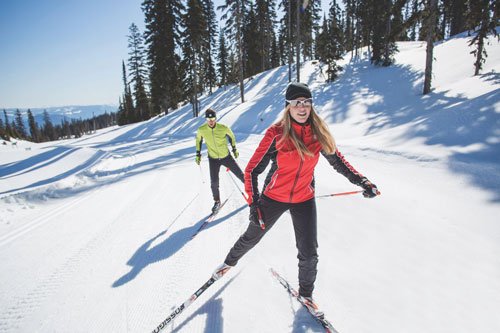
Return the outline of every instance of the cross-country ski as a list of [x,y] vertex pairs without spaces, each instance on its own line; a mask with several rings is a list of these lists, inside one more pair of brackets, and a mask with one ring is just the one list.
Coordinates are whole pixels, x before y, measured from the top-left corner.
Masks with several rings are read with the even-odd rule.
[[205,220],[191,237],[191,239],[195,238],[208,224],[214,221],[220,210],[221,210],[228,200],[228,198],[227,198],[217,207],[218,208],[210,213],[210,214]]
[[184,302],[180,306],[176,307],[174,311],[161,322],[152,332],[157,333],[163,330],[166,326],[186,309],[190,305],[207,289],[217,280],[213,277],[212,277],[195,292]]
[[274,278],[284,287],[286,291],[302,305],[320,325],[324,328],[326,333],[339,333],[327,319],[326,319],[324,314],[315,303],[310,300],[304,298],[299,295],[298,291],[293,288],[288,282],[288,281],[278,274],[275,270],[271,268],[270,271]]

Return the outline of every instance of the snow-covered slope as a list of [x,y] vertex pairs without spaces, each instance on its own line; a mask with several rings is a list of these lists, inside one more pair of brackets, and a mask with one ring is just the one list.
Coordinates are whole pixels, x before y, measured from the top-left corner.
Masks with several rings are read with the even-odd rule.
[[[497,220],[500,212],[500,44],[494,39],[488,47],[489,57],[483,74],[473,78],[472,60],[465,35],[436,45],[432,94],[421,96],[426,45],[416,42],[400,43],[396,66],[374,69],[364,58],[344,60],[345,72],[334,84],[326,83],[317,63],[308,62],[301,68],[301,77],[312,87],[315,106],[328,123],[347,161],[378,185],[383,195],[373,200],[352,196],[317,199],[320,261],[315,298],[339,332],[500,332],[497,310],[500,306],[500,227]],[[194,162],[194,133],[205,119],[192,117],[189,104],[165,116],[142,123],[106,129],[79,139],[40,144],[21,142],[0,147],[0,332],[149,332],[204,282],[247,226],[248,208],[229,176],[221,172],[221,194],[229,200],[216,219],[191,240],[212,206],[205,151],[200,169]],[[294,236],[289,215],[285,214],[255,249],[166,328],[166,332],[318,332],[322,330],[268,273],[272,266],[296,286],[297,264]],[[211,107],[218,111],[220,122],[231,126],[236,135],[240,152],[239,164],[244,168],[266,128],[280,117],[288,75],[286,66],[262,73],[246,81],[245,103],[241,104],[237,85],[202,98],[202,110]],[[350,190],[354,187],[321,159],[316,171],[317,195]]]

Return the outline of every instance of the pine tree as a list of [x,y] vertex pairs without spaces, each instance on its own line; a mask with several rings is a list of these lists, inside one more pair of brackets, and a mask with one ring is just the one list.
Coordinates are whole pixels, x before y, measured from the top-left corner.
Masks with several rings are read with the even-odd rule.
[[152,114],[155,115],[161,112],[168,113],[169,108],[176,108],[182,97],[182,83],[180,70],[180,56],[175,52],[181,47],[180,36],[181,26],[180,22],[181,18],[181,14],[184,8],[181,0],[144,0],[142,4],[142,9],[145,15],[145,42],[148,47],[147,52],[147,56],[149,68],[149,76],[151,100]]
[[469,26],[474,28],[472,29],[475,35],[469,43],[469,46],[476,45],[476,49],[471,52],[475,57],[474,68],[474,75],[478,75],[482,69],[482,65],[486,62],[487,54],[485,46],[485,40],[489,34],[497,36],[496,27],[498,23],[499,5],[496,0],[477,0],[470,2],[470,7]]
[[391,13],[392,18],[390,22],[391,26],[390,31],[390,41],[394,42],[397,41],[408,41],[407,31],[404,20],[405,20],[405,13],[407,18],[409,9],[407,5],[409,4],[408,0],[395,0],[393,5],[391,9]]
[[257,34],[256,39],[258,39],[258,52],[260,56],[260,63],[257,69],[258,72],[264,71],[279,65],[273,65],[273,61],[279,64],[279,60],[277,60],[276,35],[274,29],[276,18],[275,1],[260,0],[256,0],[256,14],[255,16],[257,28]]
[[261,41],[264,37],[261,34],[258,28],[258,24],[256,18],[255,12],[252,3],[244,19],[243,37],[244,53],[244,77],[249,77],[257,73],[262,71],[261,65],[262,61],[259,52]]
[[219,87],[224,86],[228,83],[227,79],[228,73],[228,66],[229,68],[228,59],[228,52],[224,35],[224,30],[221,28],[219,32],[219,40],[217,60],[218,71],[219,81]]
[[[298,1],[301,3],[300,18],[300,40],[302,45],[301,50],[303,60],[310,60],[314,58],[314,51],[315,47],[314,42],[314,36],[318,34],[320,29],[319,23],[321,19],[321,0],[309,0],[308,2]],[[303,9],[303,5],[307,3],[306,9]]]
[[11,133],[11,137],[19,139],[21,139],[21,134],[17,131],[16,124],[15,120],[13,120],[10,125]]
[[217,18],[215,13],[213,1],[211,0],[203,0],[202,3],[206,24],[206,34],[205,41],[203,49],[203,70],[204,74],[203,81],[203,85],[209,89],[209,93],[212,94],[213,90],[217,83],[217,76],[214,61],[214,57],[217,33]]
[[[413,19],[411,24],[409,27],[409,40],[414,41],[418,40],[417,39],[417,26],[419,22],[419,19]],[[415,18],[421,15],[417,14],[420,13],[419,6],[419,4],[420,0],[412,0],[411,9],[411,17]]]
[[9,139],[6,133],[6,130],[2,119],[0,117],[0,138],[4,139],[2,140],[6,140],[8,141]]
[[450,35],[455,35],[462,32],[466,30],[466,18],[468,15],[468,11],[467,0],[451,0],[450,3]]
[[228,62],[227,83],[230,84],[234,84],[239,82],[240,72],[240,67],[238,63],[237,57],[235,56],[234,51],[231,50],[228,58]]
[[439,1],[438,2],[438,24],[436,32],[436,36],[438,40],[442,40],[442,39],[446,38],[448,29],[450,24],[450,6],[451,0],[441,0]]
[[33,115],[30,109],[28,109],[27,113],[28,119],[28,123],[30,132],[31,140],[34,142],[41,142],[40,131]]
[[243,52],[243,39],[242,24],[244,20],[247,0],[225,0],[225,4],[217,8],[224,12],[221,19],[226,21],[225,30],[229,34],[229,39],[236,47],[237,56],[238,76],[240,91],[241,102],[244,103],[244,86],[243,81],[244,77]]
[[4,126],[5,130],[5,139],[9,141],[10,141],[10,137],[12,136],[12,131],[11,126],[10,126],[8,117],[7,113],[5,109],[3,109],[4,118],[5,122]]
[[[329,12],[329,19],[324,18],[321,32],[317,35],[316,46],[316,52],[319,60],[327,66],[326,73],[327,74],[326,81],[330,82],[335,80],[338,76],[339,71],[343,68],[337,64],[338,60],[342,59],[343,49],[343,30],[340,24],[341,19],[340,16],[340,9],[335,0],[333,0]],[[321,68],[322,74],[324,70]]]
[[122,61],[122,78],[124,86],[123,99],[124,107],[124,111],[126,122],[127,123],[132,123],[137,121],[137,120],[135,116],[133,100],[129,82],[128,83],[127,76],[126,67],[124,61]]
[[137,26],[133,22],[129,28],[128,43],[129,53],[128,63],[130,83],[133,87],[134,91],[133,94],[135,101],[135,108],[132,122],[133,121],[142,121],[150,118],[149,102],[145,87],[145,84],[147,76],[147,71],[145,63],[145,51],[143,38]]
[[[368,53],[374,53],[379,52],[378,55],[373,54],[371,57],[375,56],[375,59],[379,60],[382,48],[383,48],[383,37],[386,25],[385,14],[383,18],[379,16],[383,13],[386,6],[386,0],[382,0],[381,4],[374,0],[356,0],[355,10],[356,14],[355,39],[354,43],[357,56],[357,49],[364,46],[368,46]],[[377,50],[371,50],[377,48]]]
[[69,123],[65,117],[63,120],[61,120],[60,130],[61,136],[64,139],[69,139],[72,137],[70,128]]
[[279,42],[278,40],[280,56],[283,65],[288,64],[289,76],[289,81],[292,81],[292,65],[296,58],[296,47],[294,47],[297,36],[297,6],[295,1],[291,0],[281,0],[279,6],[284,14],[279,22]]
[[269,69],[270,68],[275,68],[281,65],[281,54],[278,42],[276,39],[276,35],[273,35],[271,47],[271,61]]
[[182,35],[182,46],[183,54],[182,67],[186,74],[183,83],[183,89],[186,97],[190,99],[193,106],[193,116],[197,117],[199,113],[199,108],[198,95],[203,90],[200,79],[204,77],[203,71],[204,67],[203,62],[203,54],[206,49],[205,46],[207,42],[207,26],[202,5],[199,0],[187,0],[187,9],[181,21],[185,29]]
[[394,38],[391,32],[391,22],[392,4],[392,0],[383,0],[373,7],[375,19],[373,27],[372,47],[373,53],[370,61],[376,65],[388,66],[395,62],[393,57],[397,50]]
[[50,117],[47,111],[48,110],[44,110],[43,115],[43,121],[42,134],[44,138],[44,141],[52,141],[57,140],[58,136],[56,132],[56,130],[50,119]]
[[117,122],[119,126],[124,125],[128,123],[127,120],[126,116],[125,107],[121,95],[119,98],[119,104],[117,113]]
[[[356,10],[356,4],[355,0],[343,0],[344,5],[345,9],[345,24],[344,28],[345,44],[345,49],[349,51],[354,52],[355,44],[355,32]],[[354,55],[351,53],[351,57]]]
[[323,59],[326,55],[327,54],[326,50],[329,39],[328,22],[326,17],[324,15],[323,20],[322,27],[320,31],[316,37],[316,49],[315,53],[319,60]]
[[27,139],[27,135],[25,126],[23,120],[21,112],[19,109],[16,109],[15,116],[15,131],[17,132],[19,140],[20,139]]
[[288,42],[287,30],[283,30],[282,26],[279,30],[277,38],[277,46],[276,44],[279,60],[280,58],[280,65],[284,65],[290,63],[291,63],[292,60],[289,61],[289,55],[292,53],[289,50],[287,40]]

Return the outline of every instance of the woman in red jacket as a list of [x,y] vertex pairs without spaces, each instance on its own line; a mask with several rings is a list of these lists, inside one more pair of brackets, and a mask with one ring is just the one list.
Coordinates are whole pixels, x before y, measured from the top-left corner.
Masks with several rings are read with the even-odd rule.
[[[250,211],[250,222],[246,231],[237,241],[227,256],[224,263],[214,272],[214,278],[220,278],[231,267],[236,265],[239,259],[259,242],[284,212],[290,211],[295,233],[299,264],[299,293],[306,302],[311,300],[317,269],[318,258],[317,249],[317,220],[314,185],[314,169],[322,153],[335,170],[345,176],[350,182],[362,187],[364,196],[370,198],[379,194],[377,187],[353,168],[338,150],[326,124],[314,111],[311,92],[307,85],[300,83],[290,83],[286,91],[286,108],[281,120],[269,128],[249,162],[245,170],[245,189],[249,197]],[[270,161],[273,164],[265,180],[261,194],[258,189],[258,175],[265,170]]]

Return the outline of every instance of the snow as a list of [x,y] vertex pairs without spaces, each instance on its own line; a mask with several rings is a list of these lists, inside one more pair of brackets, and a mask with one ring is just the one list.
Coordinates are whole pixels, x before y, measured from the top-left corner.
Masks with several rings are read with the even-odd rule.
[[[500,43],[493,38],[487,46],[489,55],[483,74],[474,78],[468,37],[459,36],[436,45],[432,94],[422,96],[425,45],[418,42],[400,43],[395,67],[374,69],[365,58],[344,60],[345,71],[336,83],[325,83],[317,64],[309,61],[301,69],[301,78],[312,87],[316,109],[328,123],[342,152],[353,166],[377,184],[383,195],[370,201],[358,195],[317,199],[320,261],[314,298],[339,332],[500,332],[500,281],[500,167]],[[78,139],[39,144],[20,141],[16,146],[0,144],[0,332],[142,332],[151,331],[208,279],[248,224],[248,208],[232,180],[221,170],[221,194],[229,199],[216,219],[191,240],[212,207],[206,150],[199,168],[194,162],[194,133],[205,119],[192,117],[190,105],[143,123],[105,129]],[[268,271],[271,266],[297,287],[297,258],[290,216],[285,214],[263,240],[220,280],[174,320],[165,332],[321,332],[321,328],[283,289]],[[289,69],[285,66],[255,76],[246,82],[246,102],[241,104],[237,85],[201,98],[203,110],[212,106],[218,113],[220,122],[230,126],[237,136],[240,166],[245,167],[266,128],[280,117]],[[316,170],[317,195],[358,190],[321,159]]]

